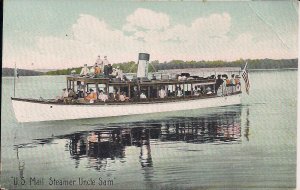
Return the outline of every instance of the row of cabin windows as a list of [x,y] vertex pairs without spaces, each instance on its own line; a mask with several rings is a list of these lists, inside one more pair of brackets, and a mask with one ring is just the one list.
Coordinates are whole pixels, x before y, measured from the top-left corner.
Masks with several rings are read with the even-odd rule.
[[[140,90],[138,90],[138,86],[130,86],[130,93],[129,91],[129,87],[127,86],[118,86],[120,87],[113,86],[109,86],[108,89],[108,94],[111,95],[115,93],[118,94],[124,93],[127,97],[130,95],[129,99],[130,98],[133,98],[139,94],[143,93],[145,94],[147,98],[159,98],[159,90],[164,89],[166,93],[166,97],[174,97],[178,96],[178,91],[181,91],[182,96],[190,96],[196,94],[204,94],[206,93],[208,88],[210,89],[212,93],[215,93],[214,85],[206,85],[192,84],[194,85],[188,84],[180,84],[176,85],[171,85],[149,86],[140,86]],[[106,89],[107,89],[105,84],[98,84],[98,89],[96,89],[96,85],[94,84],[89,84],[85,86],[85,92],[89,92],[92,88],[95,92],[100,93],[98,92],[103,91],[106,95]],[[76,92],[78,91],[84,87],[82,84],[78,84],[76,85],[75,85],[73,90]]]

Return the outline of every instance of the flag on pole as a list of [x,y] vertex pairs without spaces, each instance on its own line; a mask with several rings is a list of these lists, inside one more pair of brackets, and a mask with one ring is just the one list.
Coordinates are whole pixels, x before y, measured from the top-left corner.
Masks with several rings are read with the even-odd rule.
[[243,78],[245,82],[246,91],[249,96],[250,83],[247,69],[247,61],[246,64],[243,70],[242,75]]

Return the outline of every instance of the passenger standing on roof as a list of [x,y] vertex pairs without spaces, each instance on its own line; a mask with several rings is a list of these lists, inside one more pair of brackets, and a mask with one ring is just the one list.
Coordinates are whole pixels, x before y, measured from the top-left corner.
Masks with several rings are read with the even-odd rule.
[[103,61],[100,57],[100,56],[99,54],[98,57],[95,63],[96,64],[97,64],[103,72],[104,69]]
[[103,66],[107,66],[111,63],[107,60],[107,56],[105,56],[104,55]]
[[112,66],[109,62],[108,67],[108,74],[112,74],[113,70]]

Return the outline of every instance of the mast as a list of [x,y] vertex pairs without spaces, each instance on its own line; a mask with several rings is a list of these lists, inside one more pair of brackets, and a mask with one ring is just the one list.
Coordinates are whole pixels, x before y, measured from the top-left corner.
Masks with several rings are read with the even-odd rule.
[[14,98],[15,96],[15,87],[16,85],[15,86],[16,78],[16,71],[17,73],[16,68],[16,64],[15,62],[14,73]]

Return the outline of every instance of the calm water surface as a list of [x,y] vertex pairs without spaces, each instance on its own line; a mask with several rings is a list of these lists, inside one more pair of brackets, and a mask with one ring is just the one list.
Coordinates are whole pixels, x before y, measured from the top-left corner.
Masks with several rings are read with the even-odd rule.
[[[171,113],[172,114],[158,114],[100,119],[48,122],[21,124],[17,123],[14,117],[10,99],[13,94],[13,78],[3,78],[2,84],[1,153],[2,170],[1,175],[1,186],[10,189],[50,189],[54,188],[67,189],[99,188],[108,189],[148,189],[171,188],[185,189],[244,188],[269,188],[294,189],[296,184],[296,139],[297,71],[261,71],[250,73],[251,81],[251,92],[250,96],[243,94],[242,105]],[[36,77],[20,77],[17,82],[16,97],[52,98],[61,93],[61,89],[66,85],[65,78],[61,76],[40,76]],[[70,180],[75,183],[60,184]]]

